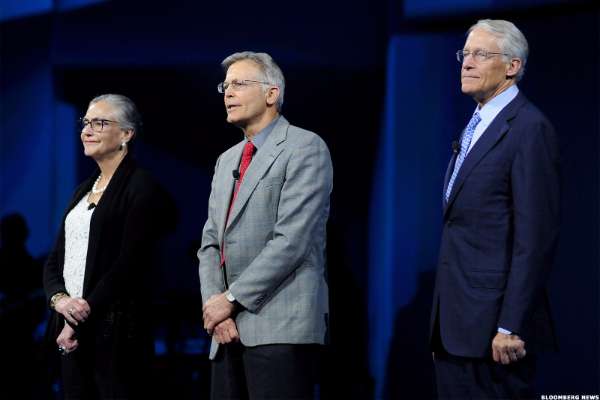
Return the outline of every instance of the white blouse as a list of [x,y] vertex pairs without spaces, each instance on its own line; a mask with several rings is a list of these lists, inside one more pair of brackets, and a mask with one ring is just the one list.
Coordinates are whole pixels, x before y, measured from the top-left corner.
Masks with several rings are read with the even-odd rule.
[[65,221],[65,247],[63,276],[66,289],[71,297],[82,297],[89,237],[90,225],[92,215],[95,208],[89,210],[87,200],[89,192],[80,201],[68,214]]

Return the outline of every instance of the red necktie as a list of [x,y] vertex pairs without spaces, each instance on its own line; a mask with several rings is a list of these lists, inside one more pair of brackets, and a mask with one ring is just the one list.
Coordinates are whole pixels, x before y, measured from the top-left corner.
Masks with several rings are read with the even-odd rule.
[[[239,178],[236,180],[234,190],[225,222],[225,227],[227,226],[228,220],[230,215],[241,184],[246,171],[249,166],[253,156],[256,148],[250,140],[245,145],[243,151],[241,160],[239,168]],[[222,242],[221,249],[221,260],[220,267],[225,263],[224,244]],[[224,243],[224,237],[223,240]]]
[[236,181],[235,186],[228,213],[228,218],[231,211],[236,198],[242,181],[246,171],[252,160],[253,155],[256,148],[251,141],[248,141],[244,147],[240,164],[239,169],[239,177]]

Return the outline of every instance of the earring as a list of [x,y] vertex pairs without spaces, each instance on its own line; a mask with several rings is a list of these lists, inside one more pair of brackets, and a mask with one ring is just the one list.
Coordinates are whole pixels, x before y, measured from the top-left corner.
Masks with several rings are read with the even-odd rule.
[[119,147],[120,152],[121,151],[127,146],[127,142],[123,141]]

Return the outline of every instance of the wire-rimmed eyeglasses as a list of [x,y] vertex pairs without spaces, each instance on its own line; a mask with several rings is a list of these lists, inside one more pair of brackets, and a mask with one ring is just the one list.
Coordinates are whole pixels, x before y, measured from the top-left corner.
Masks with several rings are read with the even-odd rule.
[[217,86],[218,93],[224,94],[229,87],[235,91],[246,89],[245,88],[250,85],[255,84],[274,85],[268,82],[252,80],[234,80],[230,82],[220,82]]
[[478,49],[473,51],[463,50],[458,50],[456,53],[457,62],[462,63],[467,56],[471,55],[476,62],[483,62],[495,55],[500,55],[511,56],[507,53],[495,52],[491,52],[487,50],[483,49]]

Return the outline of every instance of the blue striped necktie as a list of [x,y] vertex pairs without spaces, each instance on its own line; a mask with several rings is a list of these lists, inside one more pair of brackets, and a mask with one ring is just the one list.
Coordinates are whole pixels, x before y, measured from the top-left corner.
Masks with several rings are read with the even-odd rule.
[[461,166],[465,159],[473,137],[474,132],[477,126],[482,119],[477,111],[473,115],[466,128],[461,141],[461,148],[454,166],[454,169],[451,177],[446,191],[445,196],[446,202],[449,199],[452,188]]

